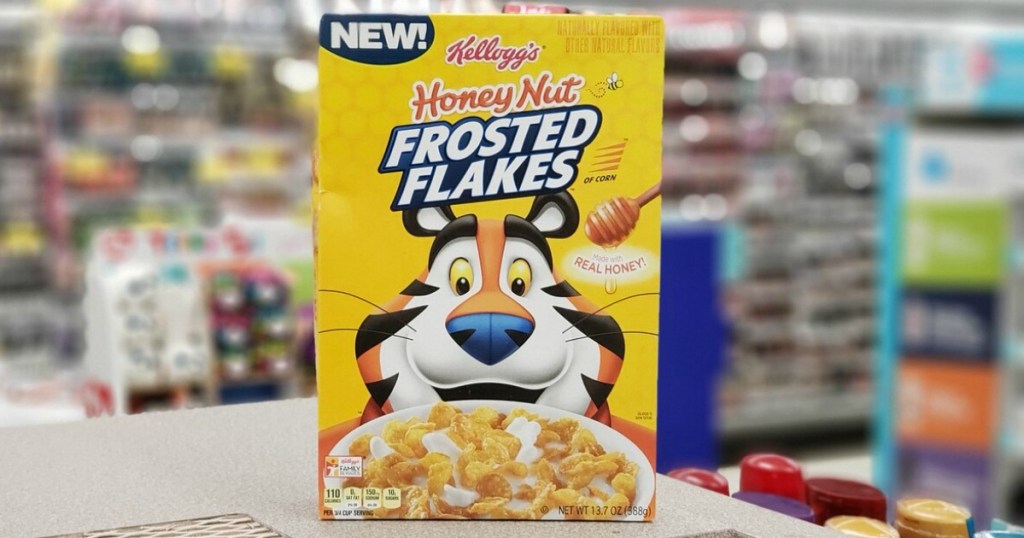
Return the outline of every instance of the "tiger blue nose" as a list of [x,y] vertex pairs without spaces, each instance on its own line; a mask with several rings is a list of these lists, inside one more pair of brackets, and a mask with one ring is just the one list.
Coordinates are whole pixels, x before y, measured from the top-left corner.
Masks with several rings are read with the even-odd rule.
[[519,316],[495,313],[478,313],[455,317],[447,322],[446,329],[453,340],[475,359],[486,365],[494,365],[509,357],[527,341],[534,329],[534,324],[529,320]]

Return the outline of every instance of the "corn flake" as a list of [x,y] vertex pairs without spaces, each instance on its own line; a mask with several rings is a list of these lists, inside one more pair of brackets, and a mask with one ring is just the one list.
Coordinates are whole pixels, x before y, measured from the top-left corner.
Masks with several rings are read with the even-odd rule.
[[350,455],[363,457],[365,458],[370,456],[370,441],[373,436],[370,434],[365,434],[358,437],[350,443],[349,450]]
[[508,499],[497,497],[485,497],[487,498],[482,498],[469,507],[468,512],[475,515],[487,515],[502,507],[508,503]]
[[430,494],[439,495],[443,492],[444,486],[452,482],[453,476],[451,461],[444,461],[433,464],[428,468],[427,475],[427,487]]
[[483,477],[493,472],[493,465],[486,463],[473,461],[469,463],[459,478],[460,478],[462,485],[473,489]]
[[626,473],[619,473],[612,479],[611,484],[616,491],[626,497],[631,501],[634,499],[636,487],[635,477]]
[[512,487],[508,480],[497,474],[492,473],[484,476],[480,479],[476,485],[476,491],[483,497],[499,497],[508,500],[512,499],[513,495]]
[[539,422],[543,420],[538,414],[530,412],[521,408],[515,408],[501,421],[501,428],[503,429],[508,427],[511,423],[511,422],[517,418],[522,417],[530,421]]
[[461,412],[457,407],[445,402],[439,402],[432,407],[428,415],[427,421],[436,425],[437,428],[444,428],[449,426],[452,419]]

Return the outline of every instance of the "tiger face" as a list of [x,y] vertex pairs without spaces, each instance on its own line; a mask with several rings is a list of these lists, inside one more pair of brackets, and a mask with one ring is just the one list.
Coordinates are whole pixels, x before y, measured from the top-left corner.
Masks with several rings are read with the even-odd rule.
[[403,214],[404,227],[414,236],[433,237],[426,270],[405,289],[387,312],[372,313],[362,324],[356,337],[356,355],[371,397],[364,419],[396,410],[443,400],[498,399],[542,404],[597,418],[607,414],[606,400],[621,367],[625,351],[621,330],[613,318],[600,312],[555,271],[548,239],[570,237],[579,225],[579,212],[573,199],[565,193],[538,197],[526,218],[509,214],[502,220],[483,220],[471,214],[456,217],[449,208],[423,208]]

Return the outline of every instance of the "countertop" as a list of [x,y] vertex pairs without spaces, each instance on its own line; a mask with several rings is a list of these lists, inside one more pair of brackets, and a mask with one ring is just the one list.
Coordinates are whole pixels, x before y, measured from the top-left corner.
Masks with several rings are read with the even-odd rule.
[[654,523],[539,522],[392,522],[322,522],[317,519],[316,407],[314,398],[99,419],[59,425],[0,429],[0,535],[22,537],[45,536],[242,512],[292,538],[339,536],[454,536],[485,535],[489,538],[560,535],[652,537],[674,537],[731,529],[759,538],[838,537],[833,532],[664,477],[658,476],[657,515]]

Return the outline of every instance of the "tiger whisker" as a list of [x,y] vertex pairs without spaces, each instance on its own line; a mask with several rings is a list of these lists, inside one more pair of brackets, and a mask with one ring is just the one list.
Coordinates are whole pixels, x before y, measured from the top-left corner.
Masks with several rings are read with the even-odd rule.
[[341,290],[329,289],[318,289],[317,291],[321,292],[334,293],[340,294],[352,297],[362,301],[372,306],[385,313],[392,313],[375,303],[356,294],[349,292]]
[[645,292],[627,296],[607,304],[604,306],[599,308],[593,312],[588,314],[573,324],[563,331],[563,334],[582,322],[614,305],[618,304],[631,299],[646,296],[657,296],[661,294],[654,292]]
[[316,331],[320,334],[345,331],[346,332],[363,332],[387,335],[390,337],[400,338],[413,341],[413,338],[408,337],[385,331],[379,331],[370,329],[354,328],[332,328],[330,329],[325,329]]
[[[318,289],[317,292],[335,293],[351,297],[364,302],[376,308],[385,314],[393,314],[393,312],[387,310],[375,303],[365,298],[353,293],[341,290],[329,289]],[[415,328],[408,324],[406,326],[415,332],[417,332]]]
[[658,337],[659,335],[658,333],[646,331],[617,331],[615,332],[611,332],[601,333],[590,335],[586,335],[569,339],[564,342],[568,342],[567,343],[582,339],[619,334],[641,334]]

